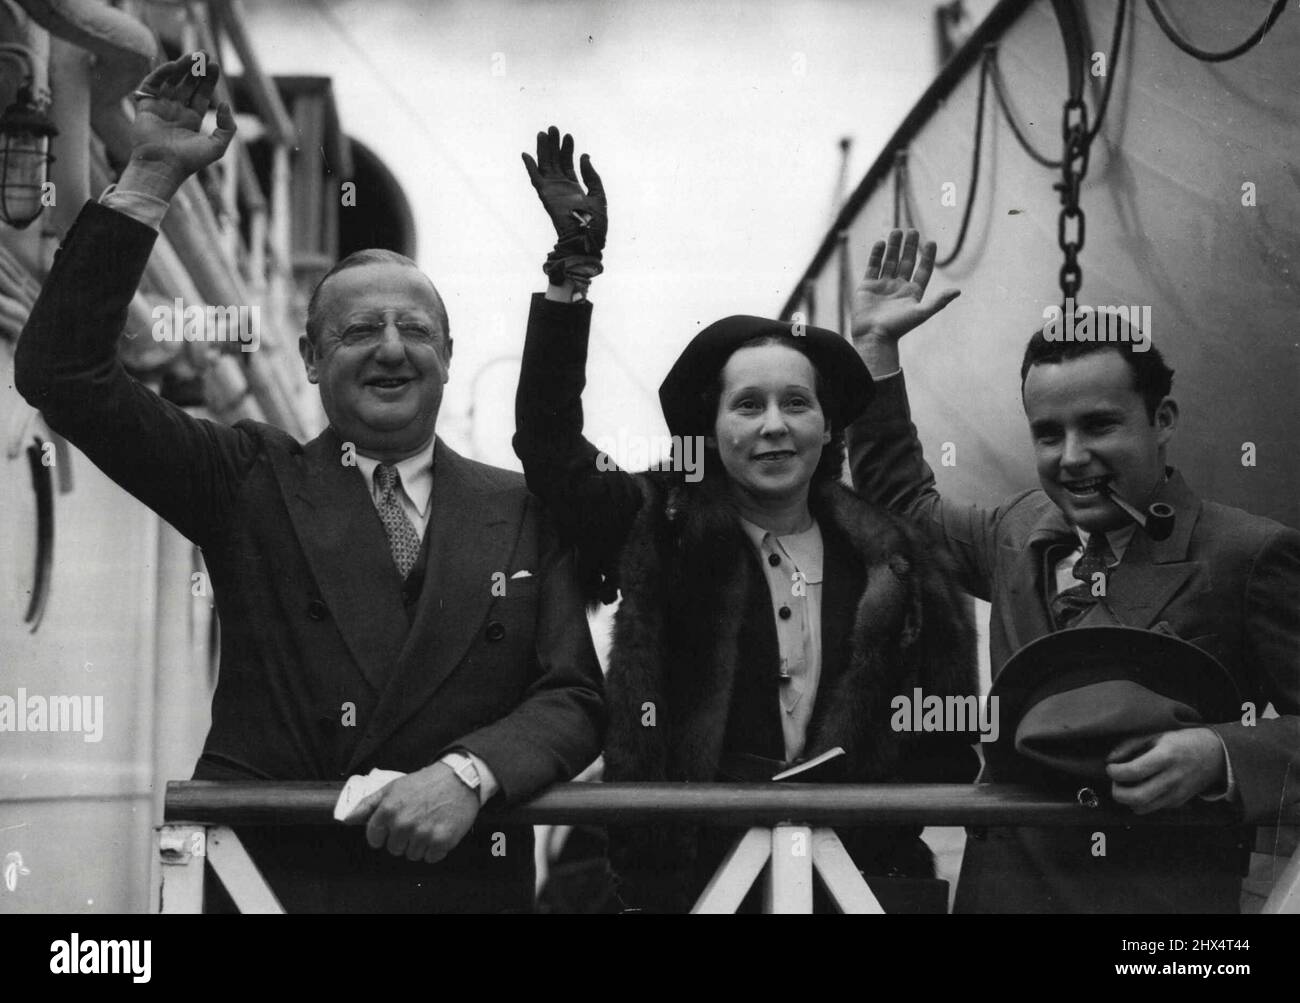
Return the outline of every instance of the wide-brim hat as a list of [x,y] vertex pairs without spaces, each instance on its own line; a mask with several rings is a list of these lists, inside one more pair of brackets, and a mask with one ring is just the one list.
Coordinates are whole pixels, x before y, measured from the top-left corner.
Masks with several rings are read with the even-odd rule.
[[1064,777],[1107,784],[1106,757],[1122,740],[1237,719],[1242,711],[1238,687],[1222,664],[1206,651],[1168,633],[1123,626],[1073,627],[1047,635],[1021,648],[1007,662],[993,683],[989,698],[997,697],[998,738],[984,750],[993,778],[1004,781]]
[[671,434],[682,436],[712,434],[715,415],[705,413],[705,398],[731,354],[744,343],[759,337],[772,336],[809,355],[834,405],[833,413],[826,411],[834,431],[843,429],[865,410],[874,392],[872,377],[859,355],[844,337],[832,331],[802,324],[735,314],[712,323],[697,334],[681,353],[661,385],[658,396]]

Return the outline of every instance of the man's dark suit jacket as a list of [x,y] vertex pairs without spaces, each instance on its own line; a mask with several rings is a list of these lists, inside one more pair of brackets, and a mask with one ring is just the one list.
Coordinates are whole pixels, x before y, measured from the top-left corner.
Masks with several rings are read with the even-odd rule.
[[[84,209],[59,252],[17,349],[17,389],[106,474],[201,547],[213,583],[221,626],[221,660],[210,729],[195,779],[337,780],[376,767],[411,772],[430,765],[453,746],[482,757],[500,784],[499,800],[515,801],[580,771],[599,754],[603,721],[602,682],[569,554],[559,548],[520,476],[462,458],[437,442],[430,516],[420,573],[402,583],[362,474],[344,463],[344,446],[331,429],[304,446],[274,427],[246,420],[230,427],[194,418],[133,380],[116,359],[116,341],[156,236],[151,228],[93,202]],[[506,829],[504,849],[483,817],[459,847],[440,864],[411,863],[366,846],[362,826],[240,831],[256,861],[289,911],[475,911],[529,908],[534,887],[531,829]]]
[[[1244,511],[1200,500],[1173,470],[1155,498],[1173,505],[1177,520],[1171,537],[1156,543],[1139,530],[1107,581],[1107,596],[1081,619],[1080,625],[1113,624],[1168,631],[1205,649],[1223,663],[1258,715],[1271,700],[1280,718],[1214,726],[1230,757],[1243,821],[1269,825],[1283,805],[1300,801],[1300,661],[1300,532]],[[1107,856],[1092,856],[1092,830],[1019,828],[975,833],[968,841],[955,907],[960,911],[1068,912],[1237,911],[1244,844],[1251,838],[1250,830],[1140,829],[1107,832]],[[1075,549],[1078,537],[1042,489],[1020,493],[992,510],[941,500],[910,417],[902,374],[879,381],[871,409],[850,429],[849,448],[854,484],[866,497],[912,519],[953,552],[965,589],[991,603],[990,652],[994,676],[1015,651],[1052,630],[1047,604],[1049,549],[1060,543]]]

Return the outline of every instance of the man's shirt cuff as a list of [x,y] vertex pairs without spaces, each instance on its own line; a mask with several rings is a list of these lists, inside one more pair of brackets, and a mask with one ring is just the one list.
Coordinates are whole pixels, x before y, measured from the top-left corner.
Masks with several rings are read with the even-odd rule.
[[104,206],[132,218],[156,231],[160,229],[162,221],[169,207],[169,202],[158,197],[140,192],[118,190],[116,183],[107,187],[98,201]]
[[1237,799],[1237,787],[1228,749],[1221,736],[1215,731],[1215,735],[1219,740],[1224,754],[1226,774],[1226,786],[1224,790],[1215,794],[1201,794],[1200,799],[1209,802],[1226,801],[1234,804]]

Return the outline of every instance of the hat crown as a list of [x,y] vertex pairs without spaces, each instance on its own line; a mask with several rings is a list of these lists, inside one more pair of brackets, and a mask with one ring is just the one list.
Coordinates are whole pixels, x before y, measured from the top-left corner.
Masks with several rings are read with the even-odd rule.
[[826,329],[749,315],[731,315],[706,326],[687,344],[660,387],[659,396],[667,424],[674,435],[711,434],[715,416],[705,413],[704,404],[732,353],[750,342],[767,338],[792,347],[808,357],[834,403],[834,412],[827,411],[833,427],[841,430],[864,410],[873,392],[872,379],[864,363],[844,338]]
[[998,700],[999,737],[985,752],[997,779],[1012,779],[1026,772],[1105,780],[1105,755],[1123,739],[1197,724],[1229,721],[1240,709],[1240,693],[1229,671],[1210,653],[1170,633],[1118,625],[1073,627],[1042,636],[1015,652],[995,677],[989,698]]

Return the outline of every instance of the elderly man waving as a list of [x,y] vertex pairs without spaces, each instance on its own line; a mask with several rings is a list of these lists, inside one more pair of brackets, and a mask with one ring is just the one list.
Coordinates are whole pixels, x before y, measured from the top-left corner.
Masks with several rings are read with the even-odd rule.
[[388,251],[362,251],[342,261],[321,281],[312,298],[301,350],[309,381],[318,385],[330,427],[304,446],[274,427],[246,420],[230,427],[193,418],[128,377],[116,357],[116,343],[169,201],[186,178],[221,157],[235,132],[231,109],[218,107],[214,133],[199,130],[220,71],[212,61],[187,57],[159,66],[140,86],[131,160],[114,189],[84,208],[58,255],[16,352],[17,387],[47,420],[114,480],[202,548],[214,587],[222,628],[221,668],[206,745],[193,776],[211,780],[328,780],[382,767],[407,773],[360,804],[360,828],[240,831],[254,859],[289,911],[496,911],[529,909],[534,881],[531,831],[475,825],[481,805],[493,797],[512,802],[582,770],[599,752],[603,712],[602,683],[569,558],[557,545],[520,476],[461,458],[434,434],[452,354],[446,311],[433,284],[411,261]]

